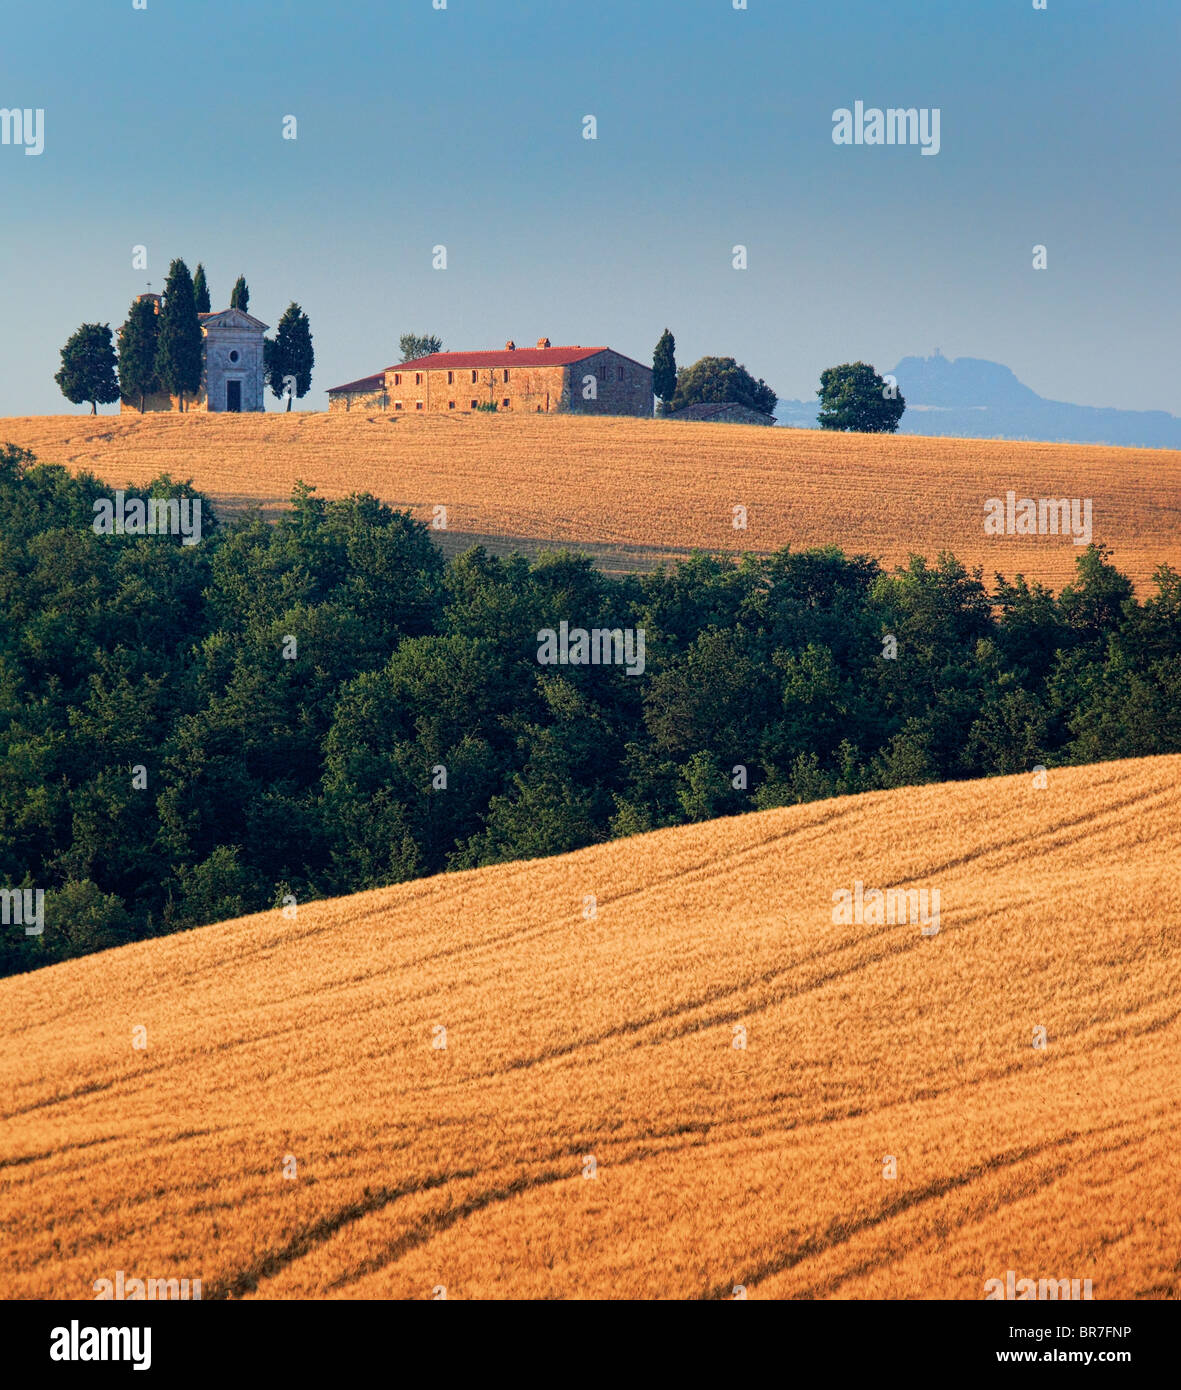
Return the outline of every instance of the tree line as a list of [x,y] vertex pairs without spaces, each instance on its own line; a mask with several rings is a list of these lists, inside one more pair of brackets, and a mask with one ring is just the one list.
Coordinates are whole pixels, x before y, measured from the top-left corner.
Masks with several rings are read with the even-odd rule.
[[[1019,578],[986,584],[949,554],[886,572],[872,559],[831,549],[736,559],[698,555],[671,568],[613,579],[576,554],[497,558],[478,547],[446,563],[423,524],[365,494],[327,502],[302,485],[277,523],[252,515],[221,525],[208,499],[164,476],[134,495],[202,500],[202,543],[186,547],[174,536],[96,535],[93,504],[112,490],[7,446],[0,461],[0,886],[47,891],[43,936],[0,927],[0,972],[272,907],[505,860],[549,855],[649,829],[860,791],[1181,750],[1181,574],[1163,565],[1144,599],[1098,545],[1079,553],[1076,579],[1057,595]],[[569,625],[645,630],[646,668],[640,678],[611,665],[539,665],[538,632]]]
[[[705,356],[688,367],[677,368],[675,338],[667,327],[658,341],[653,356],[653,390],[659,401],[658,414],[668,417],[693,404],[735,403],[772,416],[779,398],[762,378],[757,379],[732,357]],[[823,370],[817,394],[821,400],[816,422],[822,429],[876,433],[896,432],[906,403],[894,380],[882,377],[871,365],[858,361]]]
[[[118,352],[109,324],[87,323],[80,326],[61,349],[61,366],[54,378],[66,399],[75,404],[90,403],[92,415],[97,413],[97,405],[121,400],[144,411],[147,398],[161,392],[177,397],[178,409],[184,412],[186,397],[195,396],[201,387],[204,366],[203,337],[199,315],[210,312],[211,300],[203,263],[192,276],[182,258],[172,260],[159,306],[152,295],[134,300],[118,333]],[[294,300],[283,313],[274,338],[264,338],[264,377],[276,399],[286,398],[288,411],[293,397],[287,383],[294,381],[294,396],[301,399],[310,390],[314,356],[309,320]],[[248,313],[249,287],[240,274],[231,293],[230,306]]]

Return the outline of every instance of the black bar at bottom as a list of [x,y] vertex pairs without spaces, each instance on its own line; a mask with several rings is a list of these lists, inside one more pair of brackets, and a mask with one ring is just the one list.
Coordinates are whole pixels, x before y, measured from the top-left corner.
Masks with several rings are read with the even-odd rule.
[[[141,1374],[179,1382],[241,1383],[245,1376],[295,1376],[301,1384],[321,1372],[336,1385],[368,1365],[399,1377],[423,1374],[422,1358],[451,1374],[466,1359],[483,1375],[495,1364],[583,1381],[594,1368],[605,1374],[655,1365],[666,1377],[687,1358],[696,1384],[716,1372],[733,1381],[769,1364],[786,1375],[836,1370],[878,1372],[994,1370],[1025,1366],[1074,1368],[1088,1372],[1134,1367],[1139,1376],[1174,1374],[1179,1311],[1175,1302],[782,1302],[706,1314],[672,1304],[656,1307],[630,1302],[567,1303],[564,1307],[495,1303],[426,1310],[406,1302],[149,1302],[0,1302],[0,1330],[6,1366],[21,1380],[30,1372],[81,1376]],[[555,1362],[555,1333],[572,1357],[563,1371]]]

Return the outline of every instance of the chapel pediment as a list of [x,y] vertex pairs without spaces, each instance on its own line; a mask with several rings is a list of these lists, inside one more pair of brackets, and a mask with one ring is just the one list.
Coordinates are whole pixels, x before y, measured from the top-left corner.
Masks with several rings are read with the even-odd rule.
[[239,308],[229,308],[221,311],[200,314],[199,318],[202,329],[217,328],[230,328],[247,329],[265,332],[269,326]]

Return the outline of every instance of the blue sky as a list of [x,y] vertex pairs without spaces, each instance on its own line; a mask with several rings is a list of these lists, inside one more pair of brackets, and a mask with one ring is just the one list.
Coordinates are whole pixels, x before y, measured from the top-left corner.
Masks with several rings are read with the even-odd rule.
[[[44,153],[0,145],[0,415],[71,411],[53,382],[62,343],[81,321],[121,323],[134,293],[161,286],[172,256],[206,264],[216,310],[241,271],[251,284],[251,310],[272,326],[292,298],[309,313],[318,362],[305,408],[324,409],[326,388],[394,363],[400,332],[434,331],[453,349],[535,342],[607,344],[644,361],[667,324],[683,364],[705,353],[735,356],[785,397],[812,397],[822,368],[859,357],[884,370],[909,353],[998,359],[1044,396],[1086,404],[1181,411],[1181,182],[1179,176],[1181,9],[1171,0],[1129,4],[1017,0],[817,4],[778,0],[630,0],[450,0],[441,12],[428,0],[146,0],[39,0],[6,6],[0,60],[0,106],[45,110]],[[861,100],[868,106],[940,107],[941,149],[833,145],[832,112]],[[133,245],[148,246],[149,270],[132,270]],[[733,245],[748,247],[749,269],[731,269]],[[1032,270],[1033,245],[1048,247],[1048,269]],[[448,269],[431,269],[434,245],[447,246]],[[282,140],[284,116],[298,117],[298,139]],[[585,114],[597,117],[598,140],[581,138]]]

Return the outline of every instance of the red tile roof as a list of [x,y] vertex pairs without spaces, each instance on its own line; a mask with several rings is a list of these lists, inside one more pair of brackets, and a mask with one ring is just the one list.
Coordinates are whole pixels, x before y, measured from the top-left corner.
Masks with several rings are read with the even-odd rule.
[[502,366],[552,366],[573,364],[610,349],[599,347],[565,346],[564,347],[507,349],[463,352],[442,352],[396,364],[387,370],[417,370],[491,368]]
[[370,392],[383,389],[384,385],[384,373],[379,373],[374,375],[356,380],[336,387],[328,388],[328,394]]
[[[600,353],[613,350],[602,346],[584,347],[575,345],[558,347],[486,350],[462,352],[441,352],[395,364],[385,370],[398,372],[449,369],[454,370],[489,369],[499,367],[561,366],[574,364]],[[379,390],[384,385],[384,372],[328,389],[329,394]],[[615,353],[626,361],[635,361],[622,354]]]

